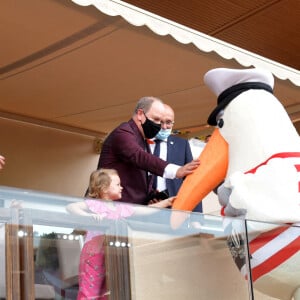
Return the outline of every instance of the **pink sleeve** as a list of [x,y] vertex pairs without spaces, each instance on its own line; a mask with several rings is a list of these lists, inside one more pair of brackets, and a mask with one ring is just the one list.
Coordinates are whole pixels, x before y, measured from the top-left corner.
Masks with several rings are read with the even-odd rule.
[[127,217],[133,215],[134,211],[134,209],[132,205],[126,204],[120,204],[120,217]]
[[90,199],[89,199],[85,200],[85,201],[90,211],[92,211],[94,213],[100,213],[104,212],[105,208],[105,204],[103,202],[96,200]]

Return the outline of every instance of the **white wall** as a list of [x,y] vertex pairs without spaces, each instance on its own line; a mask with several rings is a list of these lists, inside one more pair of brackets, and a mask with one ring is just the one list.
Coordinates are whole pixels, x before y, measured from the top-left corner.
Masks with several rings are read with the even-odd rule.
[[96,168],[99,156],[94,149],[94,138],[89,136],[33,125],[27,123],[0,118],[0,154],[5,156],[6,162],[4,169],[0,171],[0,185],[48,192],[80,197],[84,194],[87,187],[90,173]]

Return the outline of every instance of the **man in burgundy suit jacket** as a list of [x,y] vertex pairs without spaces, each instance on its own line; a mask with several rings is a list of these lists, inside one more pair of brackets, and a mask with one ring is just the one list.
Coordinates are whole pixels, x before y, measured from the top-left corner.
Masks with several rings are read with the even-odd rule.
[[108,135],[103,144],[98,164],[98,168],[112,168],[117,170],[119,174],[123,188],[121,201],[126,202],[145,205],[147,204],[147,196],[152,188],[152,174],[172,179],[175,178],[182,178],[191,173],[199,165],[199,161],[193,161],[182,166],[169,163],[151,154],[149,146],[147,142],[147,138],[152,138],[157,134],[160,129],[161,122],[164,112],[164,105],[160,99],[153,97],[143,97],[138,102],[133,115],[129,121],[121,124]]

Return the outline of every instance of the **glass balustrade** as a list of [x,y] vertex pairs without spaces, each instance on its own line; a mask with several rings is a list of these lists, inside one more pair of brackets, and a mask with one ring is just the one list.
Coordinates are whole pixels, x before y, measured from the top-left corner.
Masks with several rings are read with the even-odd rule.
[[[126,204],[131,213],[128,217],[109,219],[103,215],[99,221],[95,217],[70,214],[65,207],[72,202],[84,201],[83,199],[19,189],[0,187],[0,299],[76,299],[79,291],[79,281],[87,275],[91,289],[102,281],[101,297],[96,299],[124,300],[183,299],[228,299],[232,300],[255,299],[264,300],[275,299],[278,294],[291,293],[300,277],[297,261],[297,238],[299,241],[299,228],[294,226],[268,224],[227,218],[219,216],[162,209]],[[273,263],[271,267],[265,262],[272,251],[269,244],[265,248],[262,243],[276,238],[278,233],[289,235],[287,253],[294,257],[279,256],[282,262],[290,261],[286,270],[289,275],[284,282],[278,278],[281,274]],[[92,269],[84,274],[79,269],[84,264]]]

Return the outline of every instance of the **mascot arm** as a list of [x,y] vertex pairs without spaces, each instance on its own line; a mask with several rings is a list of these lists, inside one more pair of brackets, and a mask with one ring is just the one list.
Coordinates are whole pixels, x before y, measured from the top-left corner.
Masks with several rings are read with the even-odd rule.
[[246,210],[244,209],[237,209],[233,207],[232,206],[229,202],[230,196],[232,192],[232,189],[225,186],[225,184],[223,184],[218,187],[217,192],[219,202],[223,209],[225,216],[236,217],[240,216],[244,216],[246,214]]
[[227,181],[227,185],[232,191],[230,195],[228,203],[235,209],[245,209],[246,213],[245,217],[248,219],[278,223],[292,223],[300,221],[300,203],[299,199],[300,195],[298,190],[299,176],[294,165],[288,163],[283,159],[272,159],[269,163],[260,167],[254,174],[250,173],[245,174],[240,172],[236,172],[230,175]]

